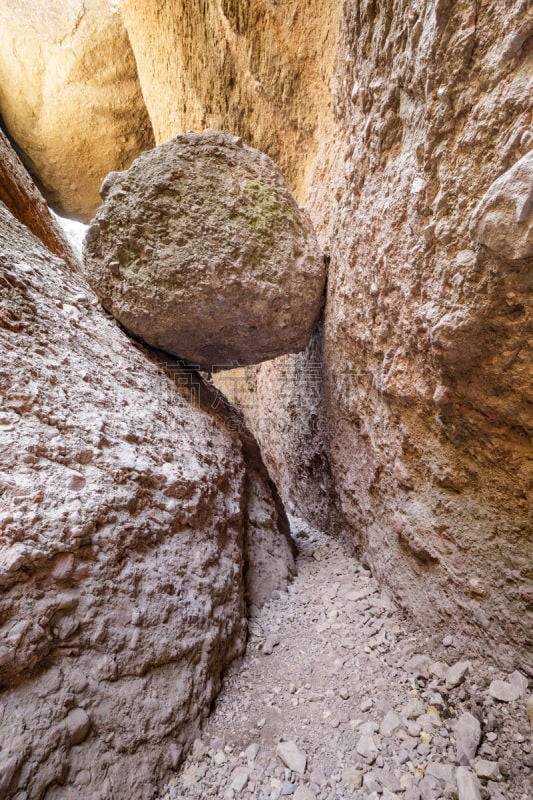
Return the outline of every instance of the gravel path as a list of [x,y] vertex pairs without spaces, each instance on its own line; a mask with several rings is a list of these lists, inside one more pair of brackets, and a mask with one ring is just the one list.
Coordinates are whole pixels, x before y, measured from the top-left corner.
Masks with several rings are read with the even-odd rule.
[[409,624],[372,577],[340,544],[316,532],[301,530],[297,538],[300,546],[299,573],[287,592],[278,592],[251,623],[249,644],[244,659],[232,666],[215,707],[193,749],[177,775],[162,792],[161,799],[204,798],[275,800],[281,796],[296,800],[434,800],[457,797],[461,800],[529,800],[533,795],[531,780],[532,750],[528,711],[533,714],[526,678],[518,671],[510,676],[456,648],[452,631],[442,642],[426,639]]

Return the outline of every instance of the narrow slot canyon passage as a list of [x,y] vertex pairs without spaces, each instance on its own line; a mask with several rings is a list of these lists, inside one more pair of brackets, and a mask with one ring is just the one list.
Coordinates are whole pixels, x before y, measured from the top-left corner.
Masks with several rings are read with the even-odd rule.
[[530,800],[533,796],[533,394],[533,14],[522,0],[0,0],[0,800]]
[[404,615],[377,582],[341,542],[293,520],[299,548],[298,574],[285,591],[277,591],[250,622],[250,636],[244,657],[230,667],[221,692],[178,773],[160,793],[161,800],[256,798],[266,800],[286,797],[301,800],[334,800],[456,797],[476,798],[466,766],[475,757],[475,769],[495,798],[529,798],[531,773],[524,759],[530,735],[527,714],[521,701],[527,682],[519,672],[513,674],[502,690],[500,671],[480,657],[475,648],[465,650],[451,633],[443,637],[425,635]]

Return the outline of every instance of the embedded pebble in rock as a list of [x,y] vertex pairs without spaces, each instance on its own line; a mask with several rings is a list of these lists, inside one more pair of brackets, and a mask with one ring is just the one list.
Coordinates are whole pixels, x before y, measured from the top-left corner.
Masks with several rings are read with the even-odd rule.
[[489,248],[503,258],[513,261],[527,258],[533,256],[533,151],[530,151],[493,182],[475,210],[471,220],[470,233],[475,240]]
[[[458,723],[461,751],[467,751],[467,774],[461,779],[462,800],[477,800],[476,787],[479,783],[484,800],[525,800],[529,786],[527,741],[515,739],[529,726],[525,701],[512,709],[491,699],[484,716],[499,734],[490,742],[491,730],[486,733],[473,762],[481,731],[479,722],[472,713],[482,686],[488,686],[494,676],[485,661],[479,660],[468,650],[471,667],[458,687],[446,689],[447,664],[442,660],[446,652],[440,638],[428,641],[383,595],[366,593],[373,579],[341,545],[297,520],[292,521],[299,547],[298,574],[286,592],[278,592],[250,621],[250,635],[244,660],[230,668],[213,714],[203,722],[201,736],[206,752],[200,761],[205,773],[195,772],[191,784],[189,768],[196,766],[191,753],[177,772],[175,784],[160,795],[167,800],[353,800],[435,800],[457,797],[455,728]],[[277,636],[283,644],[267,655],[263,647],[268,636]],[[231,788],[243,770],[248,780],[242,791]],[[432,701],[439,694],[444,701],[437,710]],[[204,751],[195,743],[195,754]],[[373,595],[372,607],[366,600]]]
[[326,268],[308,215],[294,200],[277,165],[265,154],[243,144],[239,138],[223,132],[184,133],[137,158],[127,171],[108,175],[101,189],[103,200],[85,239],[84,274],[105,307],[131,333],[151,345],[210,371],[264,361],[285,354],[299,352],[306,347],[322,307]]
[[494,698],[502,702],[509,703],[518,700],[521,695],[521,689],[515,685],[501,680],[495,680],[491,682],[489,689],[489,694]]

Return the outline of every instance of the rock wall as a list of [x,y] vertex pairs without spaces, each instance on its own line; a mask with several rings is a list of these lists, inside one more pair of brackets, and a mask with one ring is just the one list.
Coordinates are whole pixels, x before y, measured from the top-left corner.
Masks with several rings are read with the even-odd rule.
[[[533,141],[528,93],[531,86],[533,28],[523,3],[495,4],[430,0],[416,3],[344,2],[335,93],[341,164],[324,148],[308,203],[331,255],[323,346],[324,393],[323,414],[327,424],[327,451],[340,523],[379,578],[424,626],[472,634],[495,659],[527,668],[527,641],[531,630],[531,521],[527,496],[531,486],[530,434],[531,324],[530,320],[532,195],[531,148]],[[267,416],[272,405],[271,386],[259,390],[260,415]],[[280,432],[275,425],[262,445],[267,453],[279,446]],[[299,401],[289,390],[279,400],[287,411]],[[323,191],[320,180],[336,171],[335,189]]]
[[105,175],[112,170],[125,168],[143,150],[153,146],[153,134],[138,82],[134,58],[119,13],[108,0],[3,0],[0,9],[0,113],[25,162],[49,202],[59,213],[84,221],[90,220],[99,204],[98,189]]
[[[224,127],[273,154],[306,200],[323,248],[330,258],[328,294],[321,333],[307,353],[263,365],[250,380],[256,387],[250,421],[284,497],[298,513],[316,514],[349,537],[383,583],[426,627],[473,634],[482,647],[503,663],[522,662],[529,628],[531,542],[527,495],[531,478],[528,346],[531,336],[527,300],[531,262],[531,162],[525,157],[532,147],[530,98],[532,24],[523,1],[482,5],[472,0],[356,1],[322,5],[309,15],[321,25],[302,27],[303,4],[250,3],[246,13],[230,3],[207,3],[202,18],[178,0],[146,10],[138,0],[125,0],[125,18],[139,66],[140,78],[158,140],[182,127]],[[295,146],[294,127],[281,125],[276,102],[297,120],[318,119],[311,147]],[[320,401],[311,401],[305,383],[316,368],[316,346],[320,351]],[[311,435],[314,417],[325,428],[321,443]],[[305,79],[319,70],[322,82]],[[330,65],[335,77],[328,96]]]
[[230,413],[199,399],[199,380],[135,345],[101,309],[82,279],[51,253],[0,202],[0,373],[3,399],[0,426],[0,797],[57,800],[150,798],[193,737],[220,686],[221,671],[243,650],[246,632],[245,601],[259,605],[273,588],[283,586],[293,567],[283,509],[250,437],[231,424]]
[[214,128],[240,134],[246,143],[265,151],[277,161],[299,200],[305,197],[318,144],[325,136],[330,124],[330,100],[329,85],[333,70],[339,0],[290,0],[281,4],[275,0],[253,0],[244,4],[238,0],[210,0],[197,4],[184,0],[161,0],[157,3],[147,3],[143,0],[122,0],[121,10],[135,55],[142,90],[158,144],[184,131]]
[[23,165],[10,145],[2,131],[0,129],[0,200],[20,222],[28,226],[33,233],[44,243],[49,250],[64,259],[72,269],[78,270],[81,266],[72,248],[65,235],[52,215],[44,199],[35,186]]

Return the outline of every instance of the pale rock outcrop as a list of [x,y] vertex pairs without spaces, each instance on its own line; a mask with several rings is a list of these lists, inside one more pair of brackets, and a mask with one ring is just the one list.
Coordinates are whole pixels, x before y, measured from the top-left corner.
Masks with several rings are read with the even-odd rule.
[[[190,742],[219,687],[221,671],[244,649],[246,566],[253,558],[255,532],[261,537],[260,550],[274,553],[280,586],[292,569],[292,556],[286,540],[286,518],[262,465],[249,456],[246,436],[229,423],[228,413],[196,401],[198,378],[134,345],[113,321],[104,315],[84,282],[44,246],[0,204],[0,348],[3,404],[0,416],[0,797],[34,800],[110,800],[149,799]],[[260,492],[264,518],[258,520],[256,494]],[[279,572],[284,552],[288,556],[283,578]]]
[[140,83],[158,144],[186,130],[221,129],[242,136],[245,142],[269,154],[279,165],[296,197],[302,202],[306,194],[318,146],[331,128],[330,82],[334,70],[336,53],[335,42],[339,20],[340,0],[286,0],[282,3],[272,0],[208,0],[199,4],[184,0],[160,0],[156,4],[141,0],[121,0],[121,10],[136,59]]
[[123,169],[143,150],[153,146],[153,134],[138,82],[134,57],[118,11],[108,0],[2,0],[0,7],[0,112],[10,135],[17,144],[26,164],[38,182],[46,198],[59,213],[85,221],[90,220],[99,204],[98,188],[107,173],[115,169]]
[[104,305],[131,333],[152,345],[210,371],[242,364],[252,364],[306,348],[321,309],[325,279],[324,261],[308,216],[296,203],[275,163],[266,155],[243,144],[239,138],[222,132],[186,133],[140,156],[126,172],[109,174],[102,188],[103,202],[85,238],[84,261],[85,275]]
[[522,158],[492,184],[475,210],[470,227],[471,236],[478,242],[488,247],[501,257],[511,261],[533,257],[533,150]]
[[28,226],[33,233],[44,243],[49,250],[64,259],[72,269],[79,270],[81,266],[77,257],[65,234],[51,213],[44,199],[33,182],[2,131],[0,129],[0,200],[20,222]]

